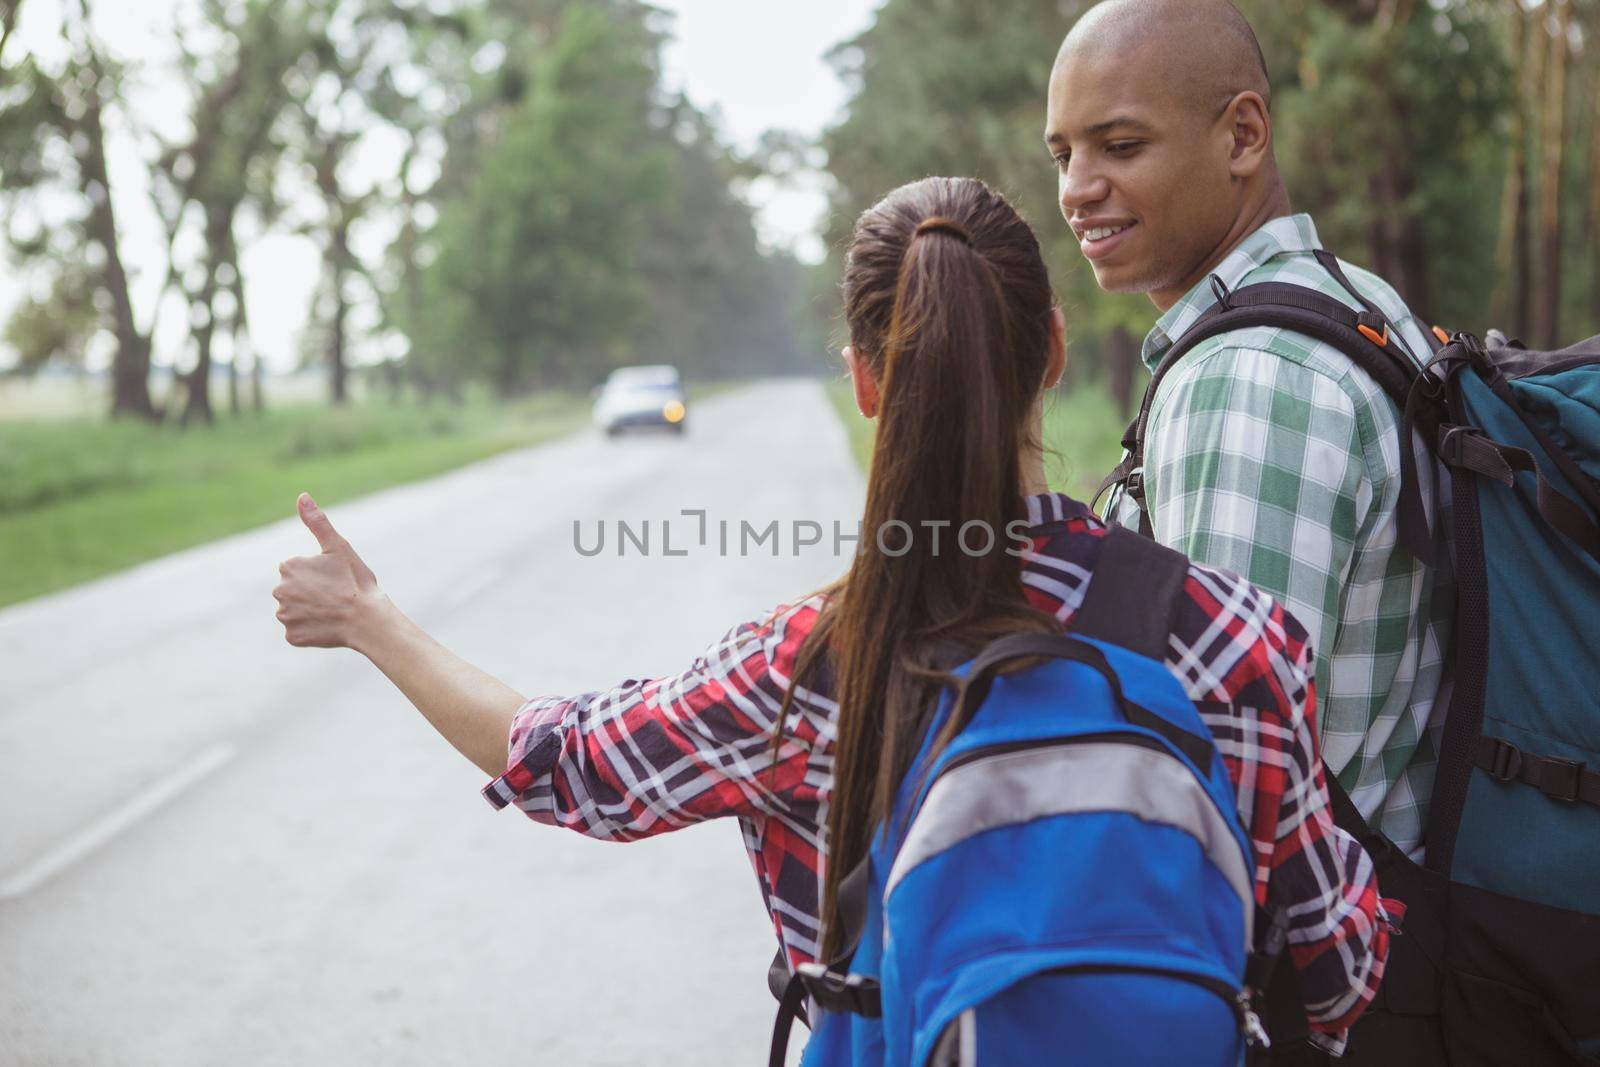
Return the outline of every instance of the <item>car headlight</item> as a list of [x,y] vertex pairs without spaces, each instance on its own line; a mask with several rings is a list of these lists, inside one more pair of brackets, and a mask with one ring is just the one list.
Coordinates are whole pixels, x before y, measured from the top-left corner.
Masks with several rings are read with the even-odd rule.
[[684,404],[677,400],[671,400],[662,407],[662,415],[667,422],[674,424],[681,422],[687,413]]

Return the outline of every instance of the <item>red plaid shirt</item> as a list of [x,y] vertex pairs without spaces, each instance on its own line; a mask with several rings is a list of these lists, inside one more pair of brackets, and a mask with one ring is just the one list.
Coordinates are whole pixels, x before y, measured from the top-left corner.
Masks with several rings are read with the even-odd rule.
[[[605,692],[533,698],[519,710],[510,735],[508,771],[483,789],[496,808],[514,804],[533,819],[609,840],[629,841],[717,817],[737,816],[778,937],[792,964],[812,960],[820,948],[818,914],[837,706],[826,692],[798,689],[781,747],[773,757],[771,737],[800,650],[817,617],[821,598],[815,597],[735,627],[679,675],[643,681],[628,680]],[[1196,704],[1226,763],[1256,858],[1256,896],[1290,915],[1290,956],[1300,971],[1310,1024],[1332,1048],[1374,995],[1386,960],[1389,931],[1369,858],[1353,839],[1333,825],[1315,737],[1312,652],[1304,629],[1273,600],[1233,575],[1193,564],[1165,662]],[[1028,499],[1032,549],[1021,556],[1026,590],[1033,603],[1068,624],[1082,601],[1106,529],[1086,506],[1065,496],[1049,493]]]

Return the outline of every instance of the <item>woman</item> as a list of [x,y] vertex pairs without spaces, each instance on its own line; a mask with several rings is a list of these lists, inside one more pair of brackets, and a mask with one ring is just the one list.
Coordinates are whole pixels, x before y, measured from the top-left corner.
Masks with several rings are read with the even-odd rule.
[[[936,673],[1005,632],[1060,630],[1081,604],[1105,529],[1084,504],[1047,490],[1040,444],[1043,393],[1063,374],[1064,327],[1033,232],[1004,199],[976,180],[929,178],[893,192],[858,220],[843,285],[851,345],[845,351],[861,413],[879,420],[860,552],[846,577],[829,589],[731,630],[681,674],[573,697],[524,697],[450,654],[406,619],[381,593],[373,576],[306,495],[299,509],[325,550],[322,556],[286,561],[276,596],[291,645],[348,646],[368,656],[456,747],[495,778],[484,791],[495,806],[514,804],[536,820],[615,840],[634,839],[724,815],[739,817],[777,935],[792,965],[831,955],[838,880],[863,857],[872,828],[887,809],[937,695]],[[1311,653],[1304,630],[1273,601],[1231,575],[1191,566],[1166,661],[1201,711],[1226,760],[1256,857],[1256,897],[1291,914],[1290,942],[1312,1029],[1334,1046],[1376,990],[1388,940],[1368,857],[1331,820],[1314,737]],[[955,548],[955,534],[977,522],[992,533],[986,553]]]

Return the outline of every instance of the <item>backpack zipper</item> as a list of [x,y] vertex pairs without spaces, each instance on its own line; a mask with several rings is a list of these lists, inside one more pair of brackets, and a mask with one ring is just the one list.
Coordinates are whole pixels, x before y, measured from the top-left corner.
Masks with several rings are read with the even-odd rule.
[[1122,973],[1147,974],[1171,978],[1191,983],[1211,992],[1227,1003],[1248,1043],[1253,1048],[1269,1049],[1271,1043],[1251,1000],[1249,990],[1206,975],[1175,969],[1149,966],[1114,964],[1085,964],[1050,969],[1039,974],[1100,973],[1118,974]]
[[941,777],[957,768],[978,760],[1012,752],[1039,748],[1062,747],[1091,742],[1114,741],[1161,752],[1177,758],[1166,744],[1154,738],[1130,731],[1112,730],[1068,737],[1056,737],[998,743],[977,747],[954,758],[940,771],[937,777]]

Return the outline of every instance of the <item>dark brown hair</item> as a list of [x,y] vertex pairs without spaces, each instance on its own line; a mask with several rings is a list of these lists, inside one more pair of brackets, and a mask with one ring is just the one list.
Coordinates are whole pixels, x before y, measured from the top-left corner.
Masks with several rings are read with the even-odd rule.
[[[936,705],[945,670],[1003,633],[1051,629],[1057,624],[1025,601],[1018,558],[1005,552],[1010,524],[1026,518],[1021,486],[1023,450],[1038,445],[1028,437],[1051,351],[1052,292],[1035,234],[1006,199],[975,179],[928,178],[896,189],[859,218],[841,285],[851,342],[879,384],[881,402],[859,556],[830,594],[796,666],[796,687],[827,662],[839,708],[822,909],[824,960],[842,948],[836,921],[838,883],[866,855],[874,828],[886,819]],[[977,556],[954,548],[963,523],[986,522],[996,547]],[[915,536],[886,535],[885,541],[894,555],[881,550],[876,532],[897,521],[909,525]],[[946,522],[936,551],[927,524]]]

